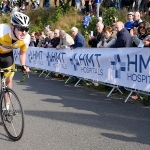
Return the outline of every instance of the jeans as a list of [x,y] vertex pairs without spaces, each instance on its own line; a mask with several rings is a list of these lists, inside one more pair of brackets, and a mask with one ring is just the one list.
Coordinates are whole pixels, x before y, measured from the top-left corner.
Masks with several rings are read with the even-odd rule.
[[114,5],[116,9],[119,9],[121,5],[121,1],[123,0],[114,0]]
[[142,0],[138,0],[138,11],[140,11],[140,7]]
[[76,9],[80,11],[81,11],[81,6],[80,2],[76,2]]
[[100,3],[96,3],[95,6],[95,15],[98,19],[99,17],[99,13]]

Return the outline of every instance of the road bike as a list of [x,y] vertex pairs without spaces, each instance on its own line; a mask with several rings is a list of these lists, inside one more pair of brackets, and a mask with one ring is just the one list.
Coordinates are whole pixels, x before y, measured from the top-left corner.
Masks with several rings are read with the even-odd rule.
[[[5,130],[10,139],[14,140],[12,141],[16,141],[20,140],[23,134],[24,130],[24,112],[20,101],[16,93],[6,85],[6,77],[4,75],[5,72],[15,72],[18,70],[14,69],[10,69],[12,70],[0,70],[0,77],[1,85],[0,102],[0,107],[1,119]],[[9,108],[7,108],[6,103],[6,99],[8,103],[9,100],[10,102]]]

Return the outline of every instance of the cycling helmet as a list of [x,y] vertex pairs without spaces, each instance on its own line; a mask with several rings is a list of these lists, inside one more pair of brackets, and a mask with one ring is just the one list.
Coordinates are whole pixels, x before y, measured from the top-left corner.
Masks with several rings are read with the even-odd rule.
[[21,26],[28,27],[30,25],[30,21],[28,20],[30,20],[28,16],[24,14],[19,12],[15,12],[11,19],[11,23],[12,25]]

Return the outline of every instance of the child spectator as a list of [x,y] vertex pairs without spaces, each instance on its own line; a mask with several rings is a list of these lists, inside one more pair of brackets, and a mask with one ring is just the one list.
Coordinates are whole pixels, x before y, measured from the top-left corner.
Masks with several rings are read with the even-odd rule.
[[83,17],[83,22],[82,20],[83,24],[82,22],[83,25],[83,28],[86,29],[89,24],[90,21],[91,23],[91,18],[89,12],[87,12],[86,16]]
[[125,24],[125,28],[130,32],[130,31],[132,28],[134,23],[133,18],[133,14],[134,16],[133,12],[129,12],[128,15],[128,20]]

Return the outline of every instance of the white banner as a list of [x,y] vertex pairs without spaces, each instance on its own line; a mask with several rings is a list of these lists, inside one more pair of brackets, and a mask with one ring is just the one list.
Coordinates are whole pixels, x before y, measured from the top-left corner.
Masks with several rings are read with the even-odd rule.
[[[43,69],[56,72],[85,78],[103,82],[127,87],[136,89],[150,92],[150,48],[122,48],[118,49],[108,48],[81,48],[72,50],[68,49],[60,50],[45,48],[29,47],[27,54],[27,60],[26,65],[40,69]],[[16,64],[20,64],[19,59],[19,50],[14,50],[14,58]]]

